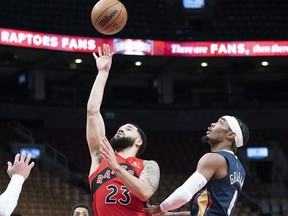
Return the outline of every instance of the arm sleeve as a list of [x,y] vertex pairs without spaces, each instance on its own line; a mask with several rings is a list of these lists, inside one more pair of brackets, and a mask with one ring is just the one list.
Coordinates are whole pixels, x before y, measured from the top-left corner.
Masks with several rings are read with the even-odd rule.
[[17,204],[22,188],[22,186],[24,182],[24,177],[20,175],[16,174],[14,175],[13,175],[7,188],[0,196],[0,215],[3,216],[10,216],[14,210]]
[[160,208],[162,212],[165,212],[176,209],[189,202],[194,195],[196,193],[200,190],[206,185],[207,181],[205,177],[200,173],[198,172],[194,172],[183,184],[183,185],[178,188],[166,199],[160,204]]

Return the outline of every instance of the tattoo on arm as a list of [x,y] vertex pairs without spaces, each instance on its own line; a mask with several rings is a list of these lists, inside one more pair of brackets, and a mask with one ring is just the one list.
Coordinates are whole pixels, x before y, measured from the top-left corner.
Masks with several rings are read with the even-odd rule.
[[141,174],[140,178],[146,182],[148,183],[148,184],[154,192],[157,190],[159,184],[160,174],[160,170],[158,164],[154,161],[144,161],[144,168]]

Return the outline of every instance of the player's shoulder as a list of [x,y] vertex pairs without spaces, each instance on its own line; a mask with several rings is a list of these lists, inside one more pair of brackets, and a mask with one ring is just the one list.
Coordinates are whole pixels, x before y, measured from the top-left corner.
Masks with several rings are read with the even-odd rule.
[[224,156],[216,152],[208,152],[210,153],[206,153],[200,158],[199,163],[203,163],[213,165],[217,164],[219,165],[223,163],[226,163],[226,160]]
[[201,158],[223,158],[223,156],[218,152],[207,152],[209,153],[205,153]]
[[154,160],[143,160],[143,164],[144,168],[147,167],[151,167],[158,168],[159,170],[159,166],[158,163]]
[[152,164],[157,165],[159,164],[154,160],[143,160],[143,163],[146,164],[151,164],[154,165]]

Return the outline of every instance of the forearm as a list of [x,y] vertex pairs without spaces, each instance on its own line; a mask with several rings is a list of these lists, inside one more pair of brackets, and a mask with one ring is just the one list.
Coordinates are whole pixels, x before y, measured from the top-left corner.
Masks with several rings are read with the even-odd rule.
[[179,212],[167,212],[163,215],[168,216],[190,216],[190,211],[183,211]]
[[1,194],[0,199],[0,213],[4,213],[4,216],[10,216],[14,210],[17,205],[18,200],[22,189],[22,186],[24,182],[24,177],[20,175],[13,175],[9,184],[7,188],[4,193]]
[[102,116],[100,112],[100,109],[103,97],[105,85],[108,77],[108,72],[98,72],[98,74],[93,85],[89,98],[87,105],[87,124],[86,135],[90,152],[92,158],[93,157],[97,157],[98,159],[99,149],[99,142],[102,137],[105,136],[105,125]]
[[165,212],[176,209],[189,202],[194,195],[196,193],[204,187],[207,182],[207,181],[203,175],[197,172],[194,172],[183,185],[178,188],[166,199],[160,204],[160,208],[162,212]]
[[132,175],[119,165],[115,168],[112,170],[114,171],[116,175],[127,188],[127,189],[142,201],[144,202],[146,201],[152,196],[153,192],[149,186],[148,183]]
[[177,216],[190,216],[190,211],[184,211],[180,212],[175,212],[174,215]]
[[188,202],[189,202],[192,197],[190,193],[187,191],[181,186],[182,187],[177,188],[173,193],[160,204],[160,210],[163,212],[169,211],[180,208],[182,206]]
[[98,111],[100,111],[100,107],[102,102],[105,86],[108,78],[108,72],[101,71],[101,72],[99,71],[96,78],[91,90],[87,106],[88,115]]

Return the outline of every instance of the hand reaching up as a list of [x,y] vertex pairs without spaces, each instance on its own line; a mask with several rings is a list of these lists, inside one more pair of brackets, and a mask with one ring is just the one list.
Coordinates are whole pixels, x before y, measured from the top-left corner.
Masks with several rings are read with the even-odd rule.
[[96,61],[96,65],[98,69],[98,71],[104,71],[109,72],[110,69],[112,64],[112,57],[114,54],[114,52],[111,53],[110,50],[110,46],[107,44],[103,44],[103,53],[100,46],[98,48],[98,57],[96,53],[93,53],[93,55]]
[[26,157],[26,153],[24,150],[21,155],[18,153],[15,157],[13,165],[9,160],[7,164],[8,164],[7,172],[10,177],[10,179],[13,175],[18,174],[24,177],[24,179],[25,181],[28,177],[32,168],[34,167],[35,163],[33,162],[29,163],[31,159],[31,154],[27,154],[29,155]]

